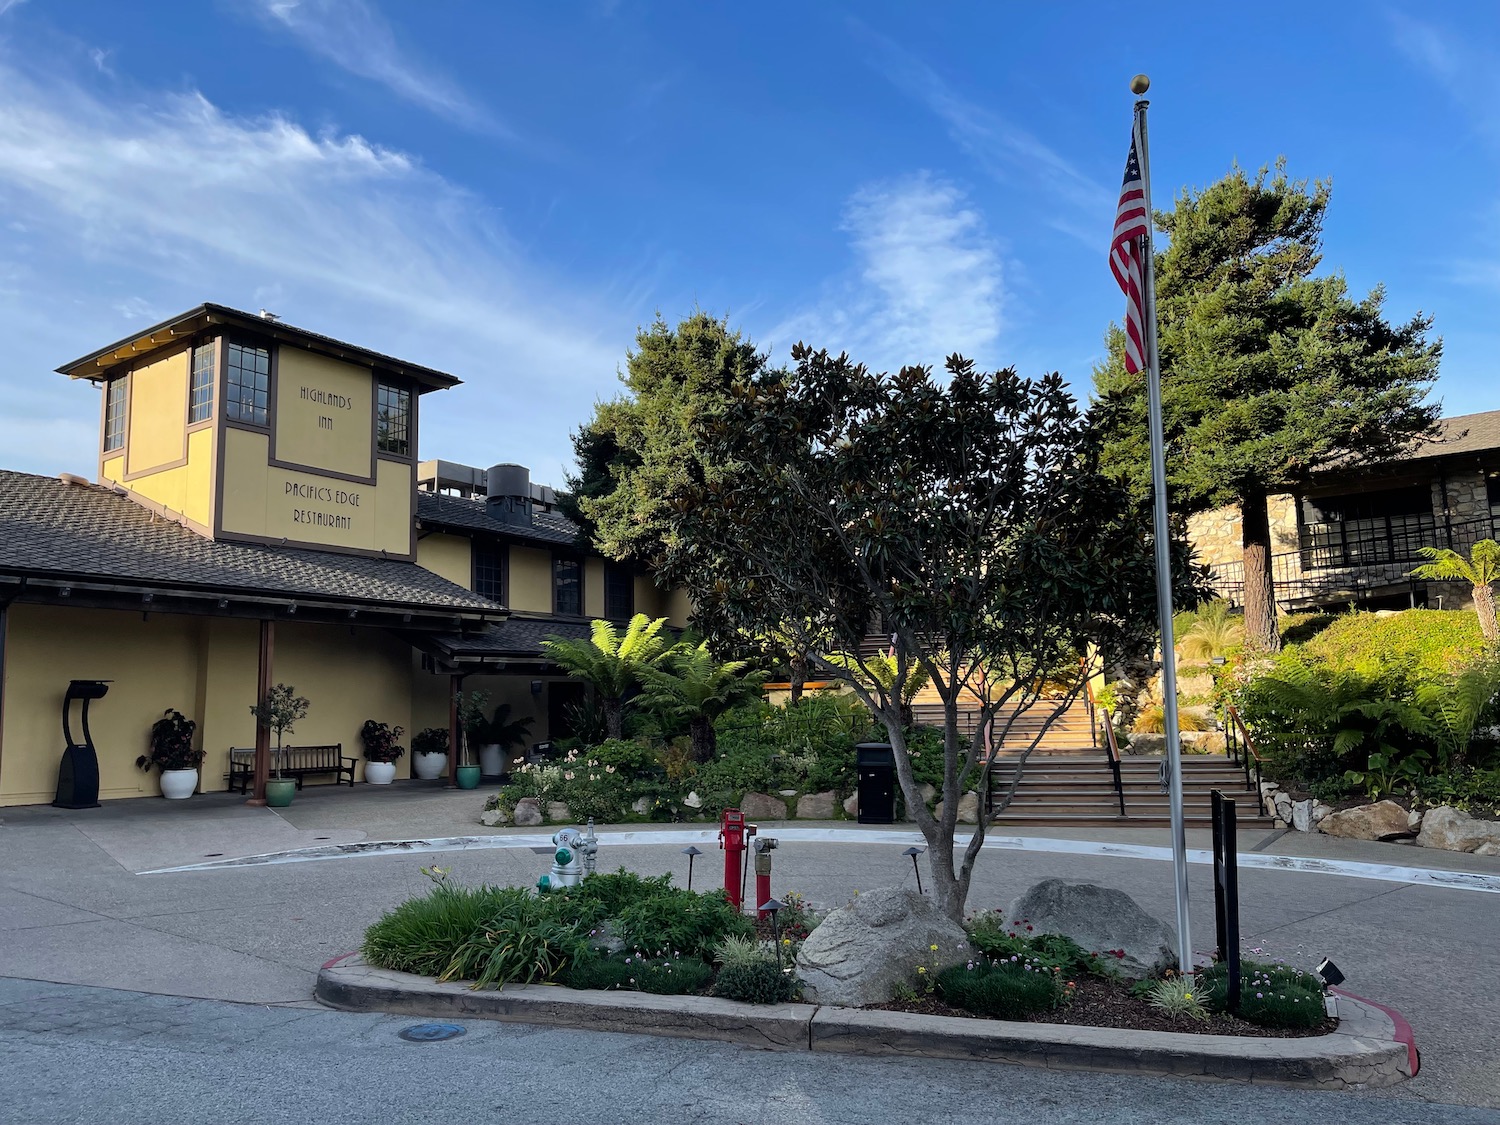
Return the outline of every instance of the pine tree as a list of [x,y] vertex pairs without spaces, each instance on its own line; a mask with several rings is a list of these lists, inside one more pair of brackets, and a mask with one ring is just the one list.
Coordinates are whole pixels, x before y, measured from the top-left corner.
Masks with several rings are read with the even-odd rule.
[[[1267,496],[1302,490],[1320,470],[1388,459],[1434,431],[1439,407],[1423,401],[1436,376],[1442,341],[1428,339],[1432,318],[1419,314],[1396,326],[1383,317],[1384,290],[1378,287],[1362,300],[1353,299],[1341,274],[1314,275],[1321,261],[1321,233],[1331,191],[1328,182],[1290,181],[1280,160],[1273,175],[1264,167],[1253,180],[1239,167],[1203,191],[1184,189],[1171,212],[1156,212],[1155,223],[1170,239],[1155,261],[1164,419],[1171,508],[1179,516],[1233,504],[1242,512],[1246,646],[1264,652],[1278,649]],[[1110,436],[1103,462],[1141,496],[1150,488],[1144,375],[1124,372],[1122,332],[1111,329],[1108,359],[1093,372],[1099,414]]]

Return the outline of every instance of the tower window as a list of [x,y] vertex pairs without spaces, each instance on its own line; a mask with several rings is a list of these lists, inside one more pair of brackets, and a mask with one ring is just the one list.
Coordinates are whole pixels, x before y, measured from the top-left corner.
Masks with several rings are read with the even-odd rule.
[[269,384],[269,349],[232,343],[227,347],[227,409],[229,419],[259,426],[268,426]]

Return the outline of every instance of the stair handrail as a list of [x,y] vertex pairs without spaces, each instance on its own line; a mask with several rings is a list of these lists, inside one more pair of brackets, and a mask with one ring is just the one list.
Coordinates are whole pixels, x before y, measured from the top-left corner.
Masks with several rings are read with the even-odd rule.
[[1253,787],[1259,797],[1263,760],[1247,727],[1232,701],[1225,700],[1225,730],[1226,750],[1231,760],[1244,771],[1247,789],[1252,788],[1252,770],[1254,779]]
[[[1091,713],[1102,719],[1106,754],[1111,768],[1121,816],[1127,816],[1123,786],[1120,757],[1113,724],[1113,718],[1108,709],[1099,704],[1094,693],[1091,680],[1085,679],[1084,683],[1086,697]],[[1093,732],[1097,744],[1097,726]]]

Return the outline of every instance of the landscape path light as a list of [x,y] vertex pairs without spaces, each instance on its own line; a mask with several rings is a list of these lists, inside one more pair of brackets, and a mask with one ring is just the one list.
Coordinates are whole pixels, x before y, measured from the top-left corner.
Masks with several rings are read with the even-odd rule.
[[693,868],[693,862],[695,857],[702,854],[701,850],[691,845],[682,850],[682,854],[686,855],[689,863],[687,881],[687,888],[690,892],[692,888]]
[[905,850],[903,854],[911,858],[915,873],[918,892],[920,894],[924,893],[923,890],[919,866],[917,861],[919,856],[926,850],[916,846],[912,846]]
[[774,940],[776,948],[779,969],[784,968],[781,950],[781,943],[779,927],[779,912],[785,904],[773,898],[761,904],[758,908],[758,913],[763,917],[768,914],[772,921]]

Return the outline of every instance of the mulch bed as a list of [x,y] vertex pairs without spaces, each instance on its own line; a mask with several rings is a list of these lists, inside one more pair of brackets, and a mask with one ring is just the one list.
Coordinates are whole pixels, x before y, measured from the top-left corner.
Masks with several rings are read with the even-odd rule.
[[[1078,980],[1073,1001],[1069,1007],[1033,1014],[1026,1022],[1217,1035],[1285,1038],[1306,1037],[1326,1034],[1336,1029],[1338,1020],[1328,1019],[1322,1026],[1311,1029],[1280,1029],[1263,1027],[1224,1013],[1211,1014],[1206,1022],[1174,1017],[1151,1007],[1146,1000],[1132,996],[1129,984],[1085,975]],[[871,1007],[876,1010],[897,1011],[975,1019],[984,1018],[966,1010],[950,1006],[936,996],[923,996],[912,1002],[895,1001]]]

